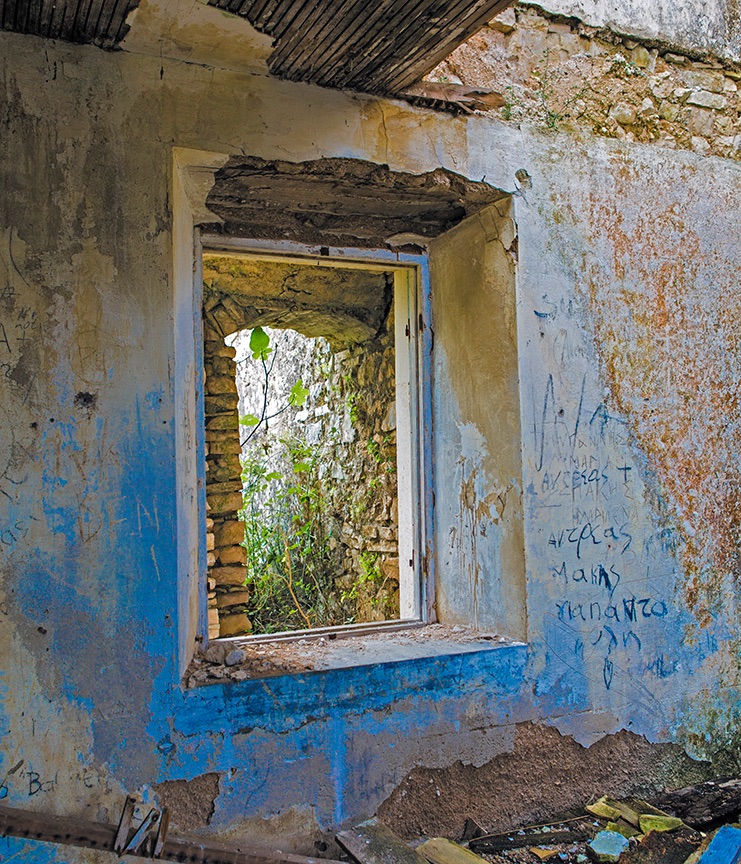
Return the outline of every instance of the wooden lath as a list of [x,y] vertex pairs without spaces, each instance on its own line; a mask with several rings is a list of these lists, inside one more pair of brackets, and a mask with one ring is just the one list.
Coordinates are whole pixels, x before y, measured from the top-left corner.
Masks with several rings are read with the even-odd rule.
[[128,14],[138,6],[139,0],[0,0],[0,29],[72,42],[92,44],[102,48],[115,48],[129,29],[125,22]]
[[210,4],[244,17],[257,29],[275,39],[275,48],[269,60],[270,71],[278,77],[331,87],[383,94],[401,94],[498,13],[510,4],[511,0],[375,0],[320,0],[311,4],[300,0],[209,0]]

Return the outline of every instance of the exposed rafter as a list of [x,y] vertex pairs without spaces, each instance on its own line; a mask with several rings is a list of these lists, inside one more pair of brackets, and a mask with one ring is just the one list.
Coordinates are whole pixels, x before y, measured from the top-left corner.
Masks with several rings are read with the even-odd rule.
[[371,4],[366,0],[318,0],[309,4],[303,0],[209,0],[210,4],[245,17],[256,29],[276,39],[269,63],[271,72],[280,78],[372,93],[400,95],[499,12],[510,4],[511,0],[379,0]]

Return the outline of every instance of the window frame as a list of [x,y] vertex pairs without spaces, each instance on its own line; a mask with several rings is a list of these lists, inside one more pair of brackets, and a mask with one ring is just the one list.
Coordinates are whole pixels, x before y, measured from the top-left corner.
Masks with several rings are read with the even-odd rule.
[[400,618],[396,620],[317,628],[271,634],[246,635],[218,638],[219,642],[235,641],[258,643],[329,637],[334,638],[407,629],[435,622],[434,579],[427,531],[432,522],[432,474],[431,347],[429,268],[427,255],[396,252],[390,250],[325,247],[285,241],[268,241],[203,234],[196,228],[194,241],[195,346],[196,382],[195,405],[197,424],[196,438],[198,551],[197,556],[197,641],[208,643],[208,574],[206,540],[206,487],[204,353],[202,312],[203,300],[202,264],[204,252],[227,252],[281,262],[300,259],[305,264],[394,272],[395,367],[396,379],[398,517],[399,559],[408,561],[411,572],[400,578]]

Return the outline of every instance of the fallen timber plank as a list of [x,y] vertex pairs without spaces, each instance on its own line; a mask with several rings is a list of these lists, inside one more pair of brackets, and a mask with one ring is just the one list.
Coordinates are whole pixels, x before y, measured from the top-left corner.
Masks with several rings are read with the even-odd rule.
[[[121,860],[114,854],[114,845],[118,831],[118,826],[70,817],[47,814],[0,806],[0,836],[10,836],[45,842],[111,852],[112,860]],[[308,857],[240,844],[224,844],[212,839],[169,833],[156,860],[175,862],[182,864],[343,864],[333,860]],[[143,851],[126,853],[131,857],[152,860],[152,855]]]
[[370,819],[352,829],[338,833],[336,837],[337,841],[358,864],[427,864],[427,860],[409,846],[382,823],[375,819]]
[[438,837],[429,839],[417,847],[417,851],[421,854],[432,864],[488,864],[485,859],[464,847],[447,839]]
[[704,829],[712,824],[716,824],[730,816],[735,816],[741,809],[741,778],[707,781],[688,787],[663,794],[655,799],[654,803],[659,807],[682,819],[685,823],[695,828]]

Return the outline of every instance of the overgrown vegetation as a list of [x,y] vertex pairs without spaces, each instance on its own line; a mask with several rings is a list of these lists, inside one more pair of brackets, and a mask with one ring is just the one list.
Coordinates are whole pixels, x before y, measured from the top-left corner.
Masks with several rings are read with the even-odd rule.
[[[249,337],[249,354],[244,359],[253,381],[262,383],[250,392],[250,412],[241,417],[244,506],[239,516],[245,522],[246,584],[251,592],[247,612],[255,635],[394,618],[398,616],[398,569],[389,568],[382,553],[364,548],[382,541],[375,526],[390,488],[395,490],[395,437],[392,433],[366,432],[378,428],[378,404],[371,418],[368,405],[360,396],[362,386],[357,379],[358,364],[351,361],[347,373],[320,344],[310,349],[316,352],[307,373],[314,396],[309,404],[309,392],[300,379],[294,382],[276,357],[282,351],[296,351],[278,337],[272,340],[262,328],[254,328]],[[297,376],[302,363],[295,354],[282,355],[297,363]],[[298,423],[291,409],[305,409]],[[353,352],[341,354],[340,362],[347,362]],[[349,450],[352,466],[344,464]],[[314,411],[325,420],[318,424]],[[344,476],[348,469],[354,480]]]
[[[275,439],[267,436],[251,457],[244,459],[244,508],[240,515],[245,523],[245,543],[248,552],[247,583],[251,589],[250,616],[254,632],[269,633],[346,623],[342,605],[333,592],[337,565],[327,533],[327,504],[319,477],[319,461],[321,448],[294,437]],[[288,462],[285,473],[270,468],[271,462]]]

